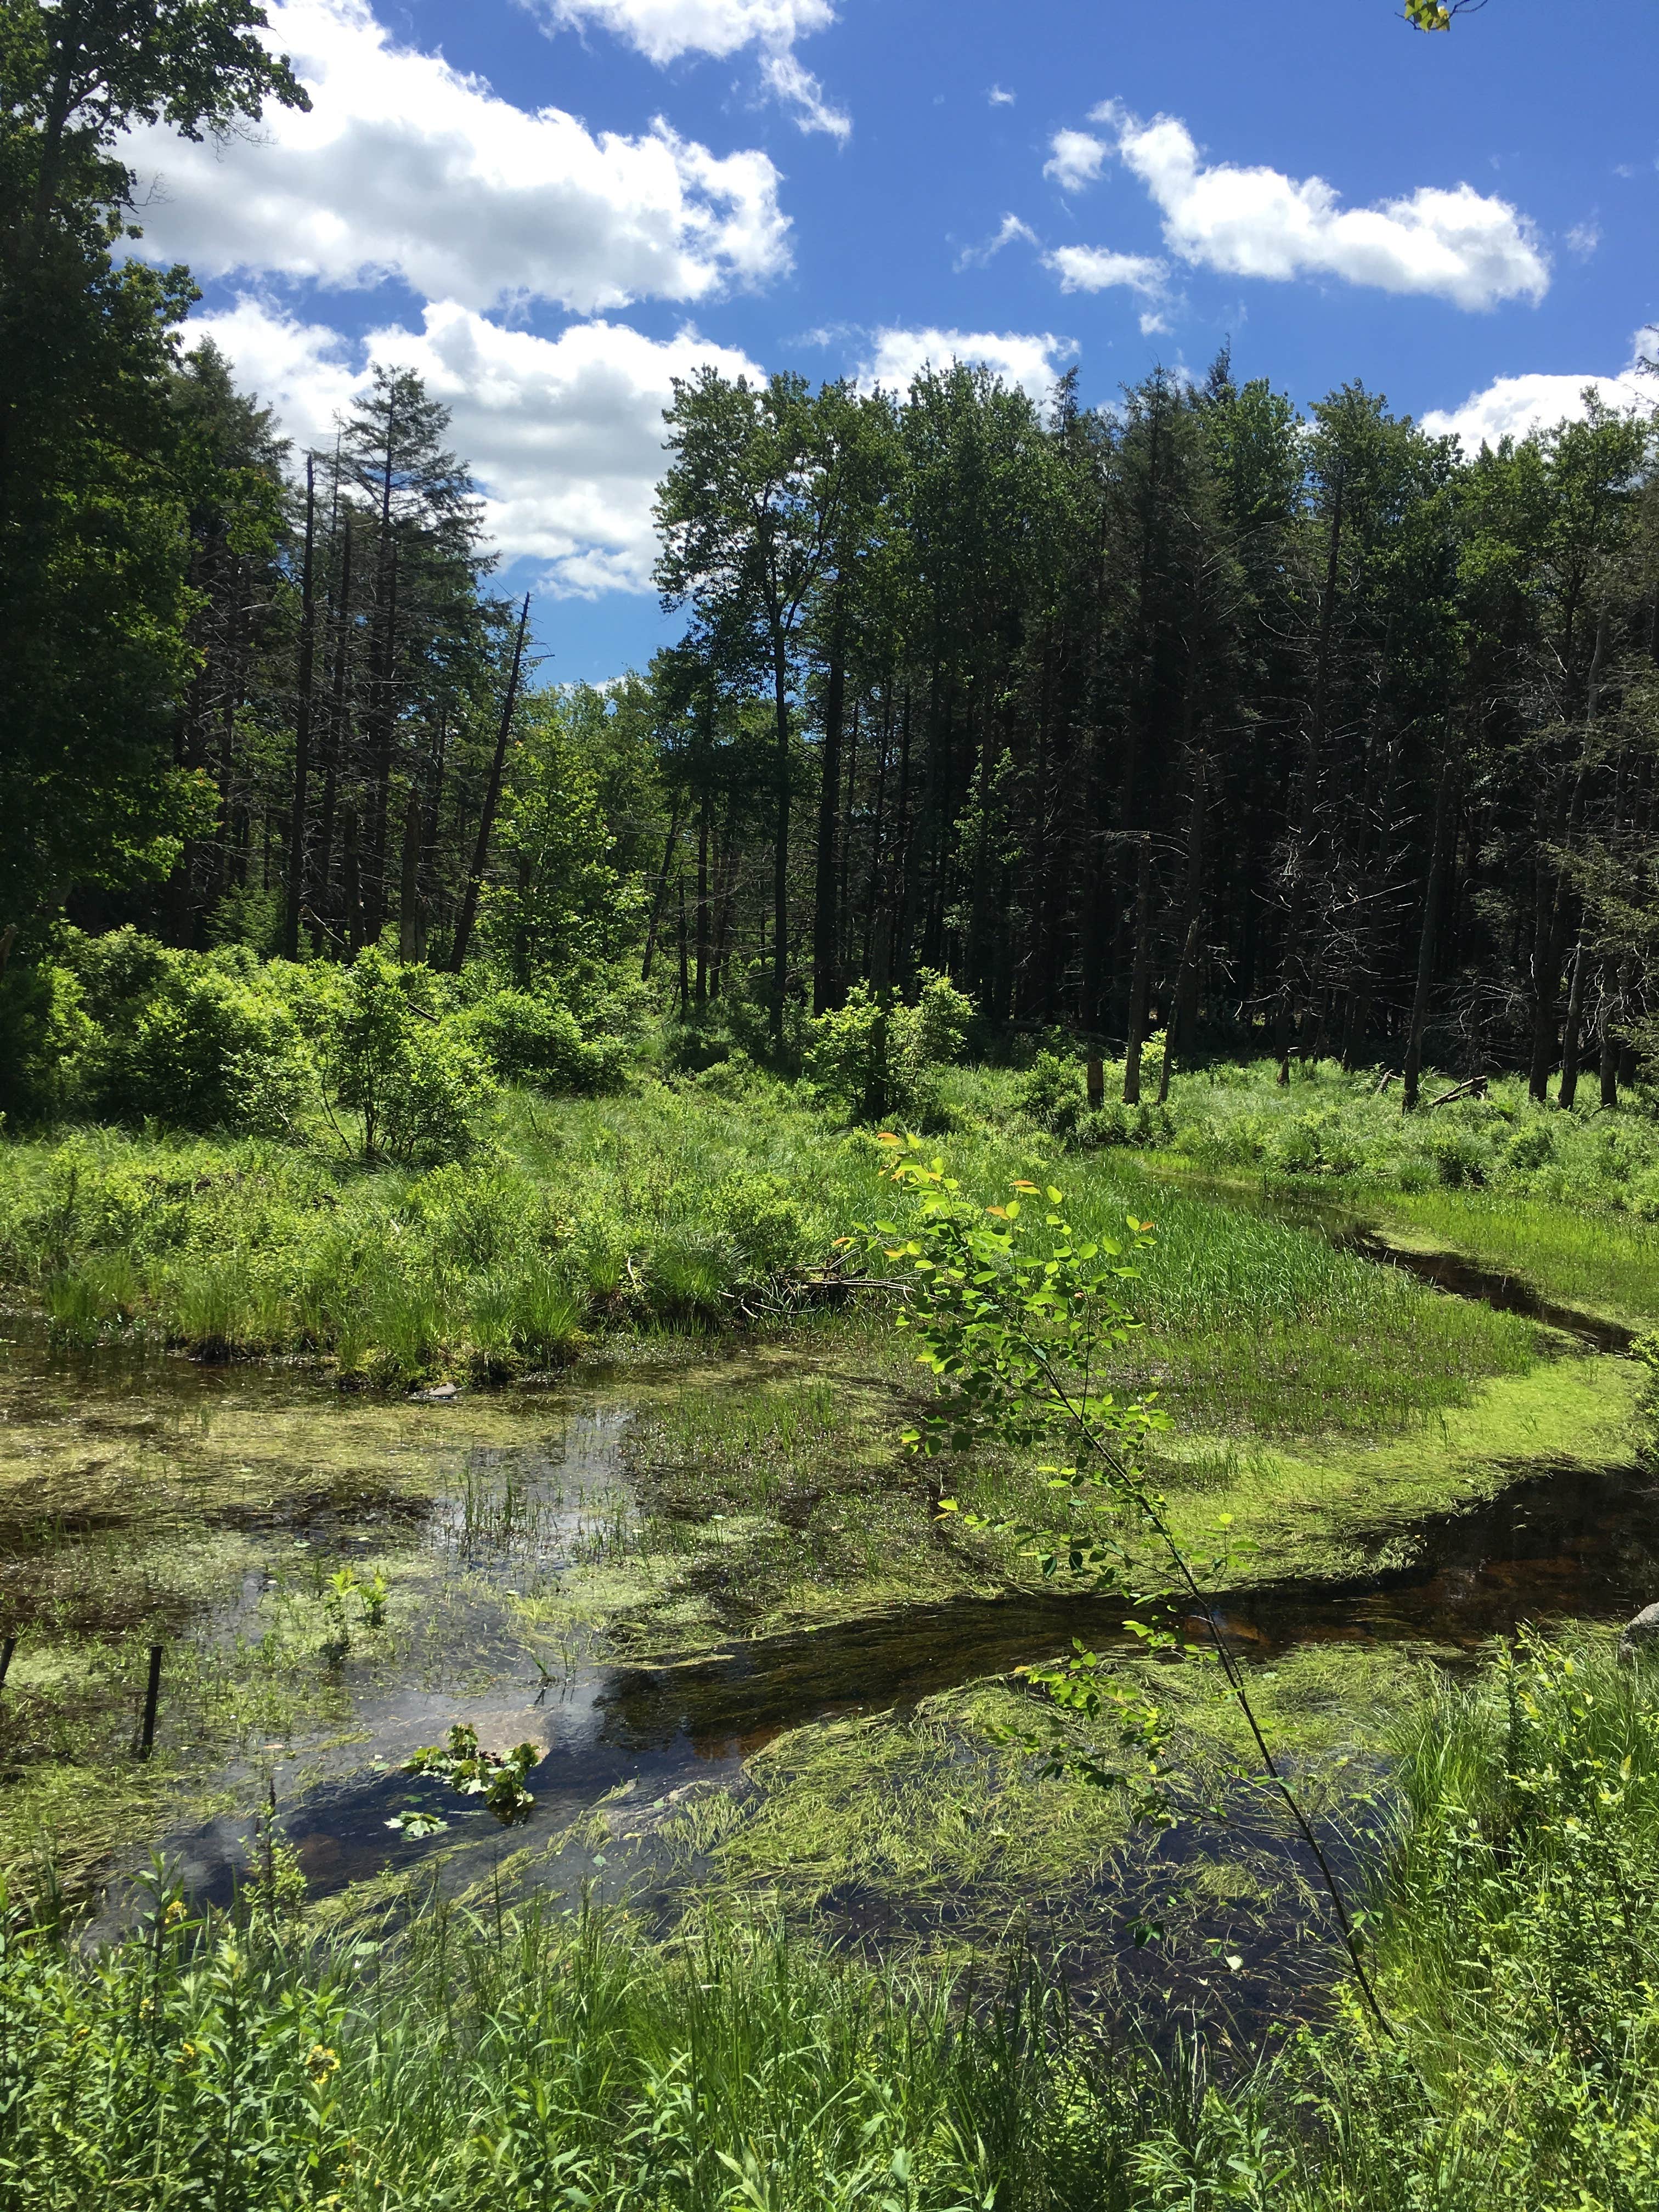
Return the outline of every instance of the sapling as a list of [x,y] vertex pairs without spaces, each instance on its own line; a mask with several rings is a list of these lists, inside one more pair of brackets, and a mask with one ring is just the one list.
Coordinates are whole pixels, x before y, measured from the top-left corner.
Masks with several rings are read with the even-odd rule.
[[[1141,1328],[1124,1304],[1121,1285],[1137,1273],[1132,1260],[1153,1244],[1152,1224],[1127,1216],[1127,1245],[1074,1235],[1060,1189],[1018,1179],[1005,1203],[980,1207],[966,1198],[942,1158],[927,1158],[918,1139],[883,1133],[884,1176],[916,1200],[909,1222],[879,1221],[864,1230],[887,1262],[912,1271],[896,1326],[916,1335],[936,1386],[933,1405],[902,1442],[923,1456],[988,1443],[1021,1452],[1058,1449],[1060,1457],[1038,1470],[1073,1510],[1060,1529],[963,1510],[957,1499],[941,1497],[939,1510],[972,1528],[1018,1537],[1047,1577],[1065,1577],[1099,1592],[1121,1591],[1130,1610],[1124,1626],[1152,1653],[1216,1665],[1252,1739],[1262,1775],[1282,1799],[1316,1863],[1361,1994],[1379,2026],[1393,2036],[1361,1957],[1358,1929],[1318,1838],[1267,1743],[1240,1670],[1198,1577],[1217,1577],[1248,1544],[1221,1523],[1221,1551],[1207,1562],[1189,1559],[1141,1458],[1146,1437],[1170,1425],[1153,1393],[1123,1400],[1104,1387],[1106,1362]],[[1148,1690],[1112,1680],[1101,1656],[1076,1642],[1070,1657],[1030,1673],[1053,1703],[1094,1724],[1109,1717],[1133,1762],[1127,1771],[1055,1735],[1030,1742],[1053,1772],[1068,1771],[1094,1786],[1125,1788],[1144,1816],[1171,1818],[1163,1762],[1170,1722]],[[1148,1535],[1170,1571],[1165,1586],[1146,1589],[1140,1557],[1124,1531]],[[1208,1650],[1168,1626],[1173,1600],[1205,1624]],[[1092,1522],[1079,1526],[1079,1510],[1092,1508]]]

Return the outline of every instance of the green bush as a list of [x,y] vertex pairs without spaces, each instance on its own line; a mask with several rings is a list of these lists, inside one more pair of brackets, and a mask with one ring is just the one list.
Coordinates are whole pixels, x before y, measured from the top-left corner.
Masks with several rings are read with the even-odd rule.
[[0,999],[0,1030],[9,1026],[18,1061],[8,1080],[25,1114],[41,1117],[75,1115],[128,1123],[149,1120],[176,1128],[274,1134],[290,1131],[307,1103],[312,1085],[303,1042],[286,999],[289,969],[264,968],[245,947],[229,947],[206,955],[173,950],[127,927],[96,939],[67,929],[57,960],[19,975]]
[[464,1017],[446,1017],[432,1006],[433,982],[426,969],[402,969],[376,947],[365,947],[348,969],[307,968],[300,1016],[314,1050],[325,1110],[343,1144],[366,1162],[434,1163],[463,1155],[474,1141],[473,1115],[494,1091],[489,1064],[465,1030]]
[[714,1218],[730,1238],[744,1273],[756,1280],[775,1276],[800,1264],[806,1253],[806,1230],[799,1206],[775,1177],[752,1176],[728,1185],[715,1195]]
[[935,1072],[959,1057],[974,1016],[973,1002],[941,975],[924,970],[915,1005],[878,996],[861,982],[853,986],[842,1006],[828,1012],[814,1022],[805,1070],[816,1092],[854,1121],[905,1121],[927,1129],[949,1126],[949,1116],[936,1091]]
[[1481,1187],[1489,1181],[1493,1161],[1487,1146],[1474,1130],[1451,1123],[1434,1131],[1427,1146],[1439,1182],[1445,1188]]
[[474,1002],[462,1018],[465,1030],[486,1055],[495,1073],[504,1080],[528,1084],[551,1095],[591,1095],[615,1088],[621,1080],[626,1048],[619,1038],[588,1041],[571,1009],[550,997],[509,988],[493,990]]
[[1076,1061],[1047,1050],[1040,1054],[1016,1087],[1014,1097],[1015,1109],[1043,1130],[1062,1138],[1072,1137],[1086,1111],[1087,1101],[1083,1071]]

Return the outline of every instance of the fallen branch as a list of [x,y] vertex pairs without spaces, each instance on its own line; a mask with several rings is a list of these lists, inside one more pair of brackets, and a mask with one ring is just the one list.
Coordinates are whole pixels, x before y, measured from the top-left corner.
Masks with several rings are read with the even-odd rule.
[[1427,1103],[1420,1110],[1428,1111],[1467,1095],[1483,1097],[1486,1095],[1488,1088],[1488,1078],[1480,1074],[1455,1086]]

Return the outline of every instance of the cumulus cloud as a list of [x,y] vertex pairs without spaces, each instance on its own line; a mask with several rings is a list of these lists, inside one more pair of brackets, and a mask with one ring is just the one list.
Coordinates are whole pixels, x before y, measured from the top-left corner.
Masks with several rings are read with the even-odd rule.
[[1065,128],[1053,134],[1049,160],[1044,164],[1042,174],[1054,179],[1064,191],[1076,191],[1098,178],[1109,149],[1106,142],[1089,133]]
[[1592,219],[1571,227],[1565,234],[1565,244],[1577,258],[1587,259],[1592,257],[1599,246],[1601,234],[1598,224]]
[[988,103],[994,106],[1015,104],[1017,96],[1014,93],[1003,88],[999,84],[994,84],[989,89],[987,95]]
[[543,562],[547,588],[569,596],[648,588],[656,546],[650,508],[663,465],[662,412],[672,396],[672,380],[708,362],[729,376],[765,374],[740,352],[708,343],[689,328],[668,341],[654,341],[622,325],[599,320],[574,325],[553,341],[500,326],[453,300],[428,306],[421,331],[391,325],[356,343],[246,295],[231,310],[194,317],[189,334],[211,337],[235,365],[239,381],[273,405],[283,428],[301,445],[331,445],[336,421],[368,386],[370,362],[410,368],[422,376],[430,394],[452,410],[452,443],[471,460],[485,498],[485,525],[505,556]]
[[793,51],[798,40],[826,27],[836,20],[830,0],[530,0],[555,27],[601,27],[661,67],[693,52],[722,59],[752,45],[761,52],[763,80],[776,95],[793,108],[799,126],[845,139],[852,127],[846,115],[826,104],[817,79],[800,64]]
[[1047,398],[1060,374],[1054,356],[1071,349],[1070,341],[1054,334],[965,332],[933,327],[917,329],[884,327],[875,332],[872,348],[859,371],[859,381],[866,390],[879,386],[903,395],[915,374],[927,366],[944,371],[955,361],[984,366],[1008,384],[1020,386],[1039,404]]
[[1035,246],[1038,243],[1036,234],[1024,222],[1012,213],[1005,215],[999,229],[979,246],[963,249],[953,265],[959,273],[969,267],[984,267],[1009,244],[1020,240]]
[[1649,326],[1635,333],[1631,366],[1614,374],[1525,374],[1498,378],[1484,390],[1473,392],[1459,408],[1431,410],[1421,418],[1423,428],[1433,435],[1457,434],[1470,453],[1507,436],[1518,440],[1564,419],[1581,419],[1588,410],[1587,393],[1595,393],[1608,408],[1651,410],[1659,400],[1659,382],[1637,368],[1639,361],[1659,355],[1659,329]]
[[1334,187],[1318,177],[1297,180],[1268,167],[1206,162],[1183,121],[1164,114],[1145,123],[1113,101],[1095,109],[1090,120],[1111,127],[1118,155],[1146,187],[1163,218],[1164,242],[1182,259],[1224,274],[1283,280],[1300,276],[1328,276],[1391,292],[1437,296],[1465,309],[1485,309],[1511,298],[1538,301],[1549,286],[1549,264],[1530,222],[1507,202],[1462,184],[1449,189],[1429,186],[1369,208],[1344,209]]
[[1161,298],[1168,281],[1168,265],[1160,258],[1096,247],[1061,246],[1045,258],[1045,264],[1060,276],[1063,292],[1095,292],[1118,286],[1127,287],[1144,298]]
[[439,57],[397,46],[361,0],[290,0],[270,9],[271,42],[289,53],[313,94],[311,114],[270,110],[258,137],[193,145],[161,127],[131,136],[126,158],[160,187],[144,217],[149,249],[214,277],[253,270],[344,289],[398,276],[416,292],[480,308],[526,295],[589,313],[650,296],[690,301],[770,278],[788,268],[787,222],[778,204],[779,173],[762,151],[717,155],[659,122],[640,137],[590,132],[579,119],[554,107],[527,112]]

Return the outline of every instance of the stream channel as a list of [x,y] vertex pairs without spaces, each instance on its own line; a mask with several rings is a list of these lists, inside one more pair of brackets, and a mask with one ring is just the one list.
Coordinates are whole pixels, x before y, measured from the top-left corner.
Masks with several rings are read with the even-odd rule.
[[[164,1470],[171,1511],[190,1520],[191,1472],[240,1452],[245,1483],[234,1498],[203,1481],[198,1520],[240,1545],[239,1581],[188,1632],[230,1640],[295,1569],[374,1559],[421,1589],[420,1617],[386,1654],[354,1647],[333,1668],[330,1711],[246,1751],[217,1778],[223,1814],[141,1840],[113,1868],[103,1926],[122,1917],[126,1883],[158,1849],[198,1899],[224,1903],[248,1869],[255,1808],[270,1798],[314,1896],[423,1866],[451,1893],[506,1868],[514,1891],[630,1898],[668,1921],[688,1863],[653,1838],[704,1785],[744,1795],[744,1761],[782,1732],[853,1714],[902,1713],[923,1698],[1120,1633],[1123,1604],[1032,1593],[956,1600],[691,1652],[629,1659],[593,1632],[551,1649],[524,1635],[514,1601],[558,1592],[562,1577],[629,1528],[625,1443],[653,1382],[588,1367],[540,1386],[369,1407],[300,1367],[207,1369],[152,1352],[54,1352],[35,1323],[5,1316],[4,1419],[29,1431],[58,1472],[50,1523],[9,1502],[0,1522],[0,1602],[18,1622],[52,1553],[119,1538],[134,1504],[99,1485],[105,1468]],[[1308,1643],[1414,1644],[1454,1657],[1523,1622],[1621,1619],[1659,1594],[1659,1486],[1636,1465],[1618,1470],[1531,1467],[1489,1501],[1377,1535],[1386,1567],[1339,1583],[1261,1585],[1220,1603],[1218,1620],[1242,1656],[1261,1662]],[[410,1778],[402,1763],[459,1720],[488,1747],[535,1746],[529,1819],[507,1829],[436,1781]],[[1282,1867],[1297,1855],[1270,1819],[1244,1805],[1218,1846],[1182,1829],[1142,1850],[1139,1873],[1111,1875],[1115,1925],[1186,1856],[1261,1849]],[[1378,1261],[1407,1266],[1450,1292],[1501,1303],[1577,1337],[1580,1350],[1624,1349],[1626,1335],[1531,1301],[1522,1286],[1458,1263],[1383,1252],[1349,1223],[1340,1232]],[[939,1930],[938,1900],[898,1929],[851,1884],[824,1903],[830,1933],[881,1941]],[[1306,1912],[1256,1927],[1252,1969],[1301,1940]],[[1284,1988],[1323,1978],[1282,1956],[1261,1987],[1282,2014]],[[441,1816],[443,1832],[412,1839],[387,1827],[413,1809]],[[742,1361],[702,1367],[698,1387],[744,1389]],[[1352,1868],[1364,1838],[1351,1824],[1327,1839]],[[158,1744],[167,1749],[172,1712],[164,1695]]]

